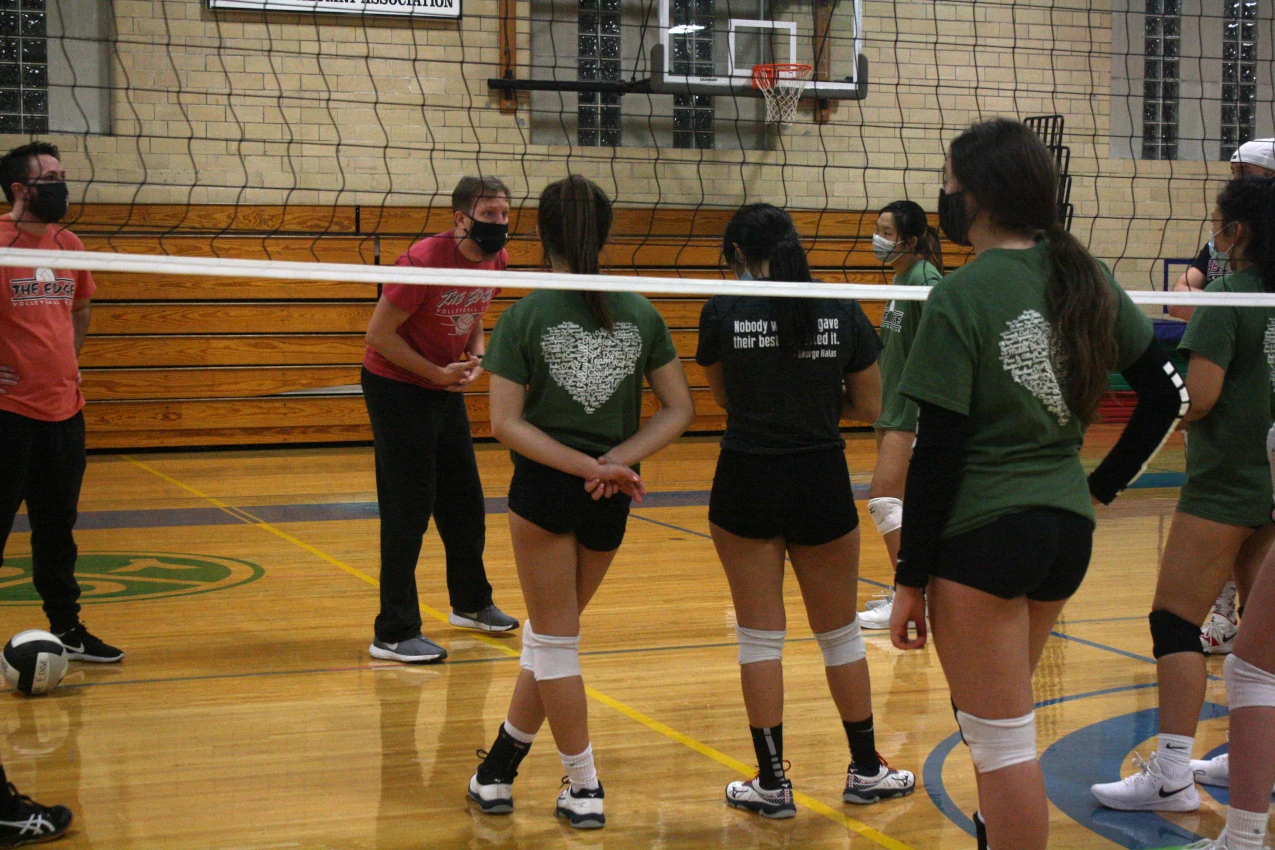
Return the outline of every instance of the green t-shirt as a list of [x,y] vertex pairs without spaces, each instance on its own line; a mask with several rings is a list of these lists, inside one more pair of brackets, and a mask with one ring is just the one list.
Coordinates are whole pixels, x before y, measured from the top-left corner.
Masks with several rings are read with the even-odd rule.
[[[917,404],[897,392],[907,357],[923,315],[924,301],[891,300],[886,307],[880,329],[880,336],[884,345],[879,361],[882,390],[881,414],[873,426],[879,429],[910,431],[916,431]],[[918,260],[904,272],[895,277],[894,286],[935,286],[943,277],[934,266],[925,260]]]
[[[1047,321],[1047,244],[1043,241],[1025,250],[991,249],[949,275],[932,291],[905,367],[898,392],[918,402],[931,403],[970,417],[963,474],[943,539],[986,525],[1000,516],[1035,507],[1053,507],[1093,518],[1092,504],[1079,456],[1085,428],[1067,407],[1051,358],[1052,329]],[[1119,300],[1115,334],[1119,347],[1119,370],[1129,368],[1154,339],[1151,323],[1109,276],[1113,296]]]
[[501,314],[487,347],[482,366],[490,372],[527,387],[523,418],[565,445],[598,456],[635,434],[641,422],[643,375],[670,363],[677,355],[666,323],[648,299],[635,293],[611,293],[606,296],[614,321],[614,330],[608,333],[597,324],[579,292],[539,290],[524,297]]
[[[1272,372],[1275,368],[1275,308],[1203,306],[1196,309],[1179,346],[1226,370],[1220,396],[1208,415],[1190,424],[1187,446],[1187,480],[1182,488],[1178,511],[1228,525],[1252,527],[1269,523],[1272,503],[1272,480],[1265,448],[1266,435],[1272,424]],[[1247,269],[1210,282],[1206,292],[1263,292],[1261,280],[1257,272]]]

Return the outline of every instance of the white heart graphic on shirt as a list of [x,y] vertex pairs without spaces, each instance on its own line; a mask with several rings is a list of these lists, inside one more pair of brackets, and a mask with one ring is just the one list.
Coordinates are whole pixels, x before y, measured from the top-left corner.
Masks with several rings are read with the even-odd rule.
[[611,398],[622,382],[636,371],[636,364],[642,350],[642,340],[637,325],[620,321],[610,333],[604,330],[586,331],[574,322],[564,322],[546,330],[541,340],[541,350],[553,379],[562,388],[590,414]]
[[1014,381],[1027,389],[1054,415],[1061,426],[1070,422],[1070,412],[1066,404],[1054,367],[1054,337],[1052,328],[1039,312],[1027,309],[1017,319],[1006,323],[1007,329],[1001,334],[999,346],[1003,368],[1010,374]]

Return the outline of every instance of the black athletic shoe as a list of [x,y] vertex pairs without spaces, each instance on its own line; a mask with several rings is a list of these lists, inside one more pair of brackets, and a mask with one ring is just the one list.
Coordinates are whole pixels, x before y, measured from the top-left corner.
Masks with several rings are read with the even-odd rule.
[[7,795],[0,799],[0,847],[14,847],[57,839],[67,831],[73,819],[72,811],[63,806],[44,807],[27,796],[19,794],[13,784],[8,784]]
[[88,632],[87,628],[82,623],[67,631],[56,634],[68,650],[68,659],[99,663],[114,663],[123,659],[125,652],[110,645]]

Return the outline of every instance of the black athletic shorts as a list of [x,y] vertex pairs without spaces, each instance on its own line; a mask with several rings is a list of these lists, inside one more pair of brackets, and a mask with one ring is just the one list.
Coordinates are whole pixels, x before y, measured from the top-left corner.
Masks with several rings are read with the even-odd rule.
[[709,521],[736,536],[753,539],[784,538],[787,543],[813,546],[828,543],[853,531],[859,524],[843,449],[833,447],[803,453],[774,455],[721,450],[710,496]]
[[549,532],[557,534],[574,534],[579,544],[590,550],[608,552],[618,548],[624,537],[631,499],[627,494],[618,493],[611,497],[595,500],[584,488],[583,479],[514,454],[514,470],[508,497],[508,509]]
[[1072,512],[1053,508],[1033,508],[1000,517],[988,524],[940,542],[930,574],[974,588],[1005,599],[1012,599],[1025,595],[1034,601],[1060,601],[1071,597],[1081,585],[1090,561],[1094,525],[1088,518]]

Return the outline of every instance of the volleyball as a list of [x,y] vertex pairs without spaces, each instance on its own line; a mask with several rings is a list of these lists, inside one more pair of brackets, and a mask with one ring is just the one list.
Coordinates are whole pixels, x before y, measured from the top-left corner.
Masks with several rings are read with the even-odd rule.
[[15,635],[6,645],[0,658],[0,666],[6,680],[15,688],[26,695],[41,695],[53,691],[63,678],[68,668],[67,651],[59,638],[50,632],[39,630],[26,630]]

